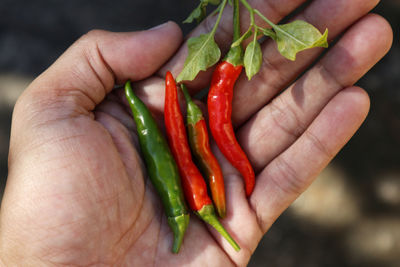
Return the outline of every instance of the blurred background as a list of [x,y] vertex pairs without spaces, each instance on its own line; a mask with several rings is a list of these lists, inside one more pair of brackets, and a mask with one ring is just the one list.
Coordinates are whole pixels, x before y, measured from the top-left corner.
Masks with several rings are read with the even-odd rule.
[[[249,266],[400,266],[400,84],[400,30],[400,0],[385,0],[373,11],[388,19],[392,26],[395,34],[393,47],[387,56],[357,83],[367,90],[372,100],[371,111],[366,121],[354,137],[323,172],[316,181],[275,223],[260,244],[250,262]],[[169,20],[174,20],[182,25],[183,31],[187,34],[193,26],[181,24],[198,1],[176,0],[121,0],[107,1],[71,0],[67,1],[55,0],[0,0],[0,190],[0,200],[6,182],[8,146],[13,105],[20,94],[34,78],[42,72],[70,45],[83,34],[95,28],[117,31],[129,31],[146,29]]]

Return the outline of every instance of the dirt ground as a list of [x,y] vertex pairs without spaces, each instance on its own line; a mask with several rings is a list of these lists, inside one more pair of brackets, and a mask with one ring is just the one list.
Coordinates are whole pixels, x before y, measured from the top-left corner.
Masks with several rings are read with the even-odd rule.
[[[400,81],[400,29],[400,0],[385,0],[373,11],[389,19],[395,33],[394,45],[389,54],[356,84],[366,89],[371,97],[371,111],[366,121],[359,131],[315,182],[276,222],[261,242],[250,262],[249,266],[275,266],[279,267],[294,266],[400,266]],[[59,1],[43,0],[38,1],[16,0],[1,0],[0,6],[0,104],[0,192],[3,191],[7,175],[7,159],[12,109],[16,99],[33,78],[43,71],[75,40],[81,35],[94,28],[116,31],[128,31],[148,28],[172,19],[180,23],[195,5],[197,1],[175,0],[152,0],[142,1],[134,0],[96,1],[82,0]],[[188,25],[182,25],[185,34],[192,28]],[[153,15],[149,16],[150,9]]]

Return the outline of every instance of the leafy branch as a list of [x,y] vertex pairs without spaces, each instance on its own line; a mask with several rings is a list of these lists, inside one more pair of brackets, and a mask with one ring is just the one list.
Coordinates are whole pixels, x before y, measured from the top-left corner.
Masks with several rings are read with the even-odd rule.
[[[327,36],[328,38],[328,29],[322,35],[316,27],[304,21],[298,20],[285,24],[277,25],[272,22],[259,11],[251,7],[247,0],[239,0],[248,11],[250,16],[250,23],[249,27],[243,35],[234,38],[228,56],[230,55],[232,50],[242,45],[244,41],[253,36],[252,41],[247,45],[244,55],[240,54],[243,59],[235,59],[235,62],[242,62],[245,68],[247,76],[249,80],[260,70],[262,61],[262,53],[260,44],[258,40],[259,35],[263,35],[272,39],[277,43],[277,48],[281,55],[290,60],[294,61],[298,52],[316,47],[328,47]],[[220,50],[214,39],[215,33],[219,24],[223,12],[228,0],[223,0],[221,4],[219,0],[200,0],[200,4],[188,17],[185,22],[201,21],[206,15],[206,6],[209,4],[219,4],[217,11],[219,15],[214,27],[210,33],[191,38],[188,41],[189,52],[182,71],[177,78],[178,82],[185,80],[193,80],[201,70],[203,71],[217,63],[221,55]],[[255,24],[255,14],[268,24],[271,28],[264,28]],[[240,53],[234,53],[236,56]]]
[[214,37],[220,21],[222,16],[222,14],[228,0],[223,0],[218,9],[219,14],[216,22],[211,32],[206,34],[203,34],[197,37],[193,37],[188,40],[188,55],[185,61],[183,69],[177,78],[177,82],[180,82],[186,80],[190,81],[194,79],[200,71],[204,71],[218,62],[221,56],[221,52],[218,46],[215,41]]
[[[252,30],[255,32],[253,41],[247,46],[245,54],[251,54],[254,59],[245,61],[244,64],[247,76],[249,80],[258,72],[261,66],[262,52],[255,52],[257,31],[259,31],[264,35],[274,40],[277,44],[278,51],[286,58],[293,61],[296,59],[297,52],[316,47],[328,47],[327,37],[328,33],[327,28],[323,35],[312,25],[304,21],[298,20],[282,25],[276,25],[268,19],[259,11],[251,7],[246,0],[240,0],[249,12],[250,16],[250,25],[248,29],[237,41],[232,44],[232,47],[238,46],[245,40],[251,36]],[[262,28],[255,24],[255,20],[254,16],[255,14],[262,18],[265,22],[271,26],[271,29],[267,28]],[[248,52],[247,50],[252,50]]]

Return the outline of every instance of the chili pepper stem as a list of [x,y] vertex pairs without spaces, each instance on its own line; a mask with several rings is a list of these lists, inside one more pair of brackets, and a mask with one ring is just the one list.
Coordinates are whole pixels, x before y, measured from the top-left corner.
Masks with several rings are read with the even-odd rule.
[[[237,45],[239,46],[231,47],[226,56],[224,60],[230,63],[235,66],[242,65],[243,65],[243,60],[244,52],[243,48],[241,44]],[[232,43],[233,43],[240,38],[240,23],[239,4],[239,0],[234,0],[233,3],[233,38]]]
[[217,218],[217,217],[215,213],[213,205],[204,205],[200,210],[195,213],[201,218],[201,219],[209,224],[219,232],[230,244],[235,250],[235,251],[239,251],[240,247],[236,242],[230,235],[222,225]]
[[186,102],[188,103],[192,102],[192,99],[185,84],[181,84],[181,89],[185,98]]
[[189,223],[189,216],[188,214],[184,214],[179,216],[173,217],[168,217],[168,223],[173,232],[174,236],[172,251],[175,254],[179,252],[184,236],[187,227]]

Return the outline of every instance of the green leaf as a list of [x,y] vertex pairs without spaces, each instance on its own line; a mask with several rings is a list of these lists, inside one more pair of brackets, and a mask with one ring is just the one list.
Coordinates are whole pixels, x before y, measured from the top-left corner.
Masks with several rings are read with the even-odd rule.
[[251,30],[252,27],[250,27],[240,38],[233,43],[232,44],[231,46],[232,48],[238,46],[246,39],[250,37],[253,33]]
[[214,33],[210,33],[206,34],[203,34],[197,37],[193,37],[188,40],[188,55],[185,61],[183,69],[177,78],[177,83],[185,80],[190,81],[194,79],[200,71],[204,71],[211,66],[218,62],[221,55],[221,52],[219,48],[214,39]]
[[262,61],[262,53],[260,45],[256,39],[256,37],[247,47],[245,51],[244,59],[244,63],[246,74],[248,78],[248,80],[252,80],[251,79],[260,69]]
[[217,5],[220,4],[221,1],[219,0],[202,0],[202,2],[207,2],[213,5]]
[[201,0],[200,3],[190,14],[183,22],[184,23],[191,23],[195,20],[196,20],[198,24],[206,17],[207,13],[206,8],[208,4],[216,5],[220,4],[220,0]]
[[323,36],[314,26],[304,21],[298,20],[287,24],[279,25],[274,25],[273,28],[276,34],[276,39],[278,47],[279,52],[285,57],[289,59],[295,61],[297,53],[303,50],[315,47],[328,47],[327,36],[328,36],[328,32],[327,28]]
[[183,22],[184,23],[192,23],[195,19],[199,24],[206,16],[206,10],[207,2],[203,2],[203,0],[191,13]]
[[262,29],[263,34],[266,36],[270,37],[274,40],[277,40],[277,37],[275,32],[271,29],[264,28],[266,29]]

